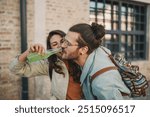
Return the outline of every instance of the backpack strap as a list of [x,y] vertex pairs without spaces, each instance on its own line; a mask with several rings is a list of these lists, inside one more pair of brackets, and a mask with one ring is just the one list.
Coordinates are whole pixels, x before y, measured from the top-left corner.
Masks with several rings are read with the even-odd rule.
[[111,67],[107,67],[99,70],[91,76],[91,80],[93,80],[91,82],[99,75],[105,72],[112,70],[117,70],[117,67],[113,66],[109,66]]
[[103,47],[100,47],[108,56],[110,59],[115,65],[115,66],[119,67],[118,66],[115,61],[111,53],[110,55]]

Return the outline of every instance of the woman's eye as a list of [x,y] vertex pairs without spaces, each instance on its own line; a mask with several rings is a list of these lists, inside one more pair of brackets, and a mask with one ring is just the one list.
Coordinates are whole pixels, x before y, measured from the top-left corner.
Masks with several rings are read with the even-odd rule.
[[53,42],[49,44],[51,44],[51,46],[58,46],[58,43],[57,42]]
[[53,46],[57,46],[59,44],[57,43],[53,44],[51,45]]

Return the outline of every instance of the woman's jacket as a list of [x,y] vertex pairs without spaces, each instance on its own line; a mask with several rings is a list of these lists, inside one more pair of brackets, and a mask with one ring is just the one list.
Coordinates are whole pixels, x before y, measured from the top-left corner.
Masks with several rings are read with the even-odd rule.
[[[29,77],[41,76],[44,75],[49,76],[49,65],[48,61],[44,60],[32,63],[31,64],[27,62],[22,62],[18,61],[18,57],[14,58],[11,62],[9,66],[9,69],[15,74],[20,76]],[[54,99],[65,100],[66,98],[67,89],[69,80],[69,76],[68,71],[63,61],[59,60],[58,60],[57,64],[58,64],[62,65],[63,69],[64,74],[65,72],[65,78],[64,75],[58,73],[53,70],[52,73],[51,90],[51,95],[50,99]]]

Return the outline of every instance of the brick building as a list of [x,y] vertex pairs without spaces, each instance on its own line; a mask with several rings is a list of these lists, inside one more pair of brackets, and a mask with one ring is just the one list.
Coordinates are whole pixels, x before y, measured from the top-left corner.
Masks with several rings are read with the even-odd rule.
[[[138,64],[140,66],[141,72],[147,76],[148,80],[150,80],[150,73],[149,75],[150,67],[150,53],[149,49],[150,41],[149,42],[150,36],[150,0],[129,0],[131,1],[123,0],[0,0],[0,99],[24,99],[24,94],[26,99],[48,99],[50,90],[50,83],[49,78],[45,76],[27,79],[21,78],[12,74],[8,69],[8,65],[12,58],[14,57],[22,51],[22,47],[21,43],[23,39],[21,35],[22,30],[21,23],[21,19],[24,20],[22,14],[24,12],[26,12],[26,23],[25,23],[27,30],[26,37],[27,41],[24,45],[28,46],[32,43],[41,43],[45,45],[45,40],[47,35],[51,30],[58,29],[65,30],[63,31],[67,32],[68,28],[74,24],[83,22],[85,23],[89,23],[93,21],[105,25],[106,31],[107,34],[105,38],[104,45],[112,49],[112,50],[116,50],[114,40],[117,39],[119,43],[117,43],[118,48],[117,49],[118,52],[122,52],[126,56],[134,63]],[[26,11],[20,11],[25,5],[26,7]],[[125,40],[123,44],[121,41],[122,37]],[[131,47],[131,50],[127,49]],[[24,5],[21,7],[19,6]]]

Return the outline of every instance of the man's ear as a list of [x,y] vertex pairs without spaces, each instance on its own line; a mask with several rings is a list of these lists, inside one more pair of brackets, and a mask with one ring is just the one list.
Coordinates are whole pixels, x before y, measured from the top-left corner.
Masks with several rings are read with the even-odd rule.
[[88,50],[89,50],[88,46],[83,46],[85,47],[81,47],[79,51],[81,55],[86,54],[87,54]]

